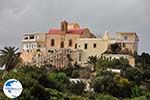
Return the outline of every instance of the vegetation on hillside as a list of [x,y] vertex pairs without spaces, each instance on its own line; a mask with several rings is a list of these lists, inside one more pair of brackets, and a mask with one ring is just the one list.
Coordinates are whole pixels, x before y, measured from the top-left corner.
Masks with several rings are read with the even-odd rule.
[[[19,56],[10,56],[11,60],[15,60],[18,61],[17,64],[10,64],[14,66],[6,66],[10,69],[9,72],[0,81],[0,88],[5,81],[9,79],[14,78],[18,80],[22,83],[23,88],[23,92],[22,93],[17,99],[18,100],[150,100],[150,55],[147,53],[142,53],[141,55],[137,56],[136,57],[136,61],[137,63],[135,67],[130,66],[127,59],[122,58],[118,59],[114,59],[94,56],[95,57],[89,57],[89,58],[88,62],[94,66],[89,66],[85,68],[81,68],[79,64],[75,64],[71,66],[67,66],[63,68],[58,70],[53,68],[47,69],[46,65],[39,68],[34,66],[20,65],[19,63]],[[92,88],[88,91],[85,91],[86,85],[86,83],[81,81],[71,81],[69,80],[73,78],[74,79],[90,79],[90,88]],[[10,61],[10,59],[6,59],[1,52],[0,57],[0,64],[4,64],[4,60],[6,62]],[[9,100],[1,90],[0,92],[0,100]],[[119,69],[122,71],[119,73],[113,72],[108,70],[108,68],[111,69]],[[2,77],[4,72],[6,71],[1,71],[0,73],[0,77]],[[89,67],[94,67],[94,71]],[[16,52],[16,49],[11,50]],[[4,54],[8,54],[5,52],[4,50]],[[14,52],[10,54],[16,54]],[[13,57],[18,57],[14,59]],[[6,51],[10,51],[8,50],[6,49]]]

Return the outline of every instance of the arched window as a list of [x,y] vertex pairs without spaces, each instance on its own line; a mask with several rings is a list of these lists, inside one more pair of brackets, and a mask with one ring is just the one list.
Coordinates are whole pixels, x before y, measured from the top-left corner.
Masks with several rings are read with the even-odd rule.
[[51,46],[54,46],[55,44],[55,40],[53,38],[51,41]]
[[63,40],[60,44],[60,47],[63,48],[64,48],[64,44]]
[[75,50],[77,47],[77,42],[75,45]]
[[69,47],[73,46],[72,45],[72,40],[70,38],[69,43]]

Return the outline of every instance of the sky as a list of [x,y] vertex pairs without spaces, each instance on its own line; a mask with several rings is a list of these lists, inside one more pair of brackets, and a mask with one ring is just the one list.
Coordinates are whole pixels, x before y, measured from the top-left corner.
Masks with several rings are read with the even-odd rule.
[[86,27],[90,29],[93,33],[101,37],[106,30],[110,32],[110,34],[115,35],[116,32],[136,32],[139,37],[140,41],[139,42],[139,53],[146,52],[150,53],[150,0],[0,0],[0,48],[3,48],[5,46],[12,46],[21,47],[21,41],[23,34],[23,33],[30,32],[48,32],[49,29],[55,27],[60,27],[60,21],[65,20],[69,22],[78,22],[81,26],[82,27]]

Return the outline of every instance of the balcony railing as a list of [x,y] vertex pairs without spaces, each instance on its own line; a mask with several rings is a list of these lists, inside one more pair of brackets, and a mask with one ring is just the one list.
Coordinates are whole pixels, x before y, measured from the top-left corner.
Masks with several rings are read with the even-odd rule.
[[46,40],[42,39],[23,39],[22,42],[44,42]]

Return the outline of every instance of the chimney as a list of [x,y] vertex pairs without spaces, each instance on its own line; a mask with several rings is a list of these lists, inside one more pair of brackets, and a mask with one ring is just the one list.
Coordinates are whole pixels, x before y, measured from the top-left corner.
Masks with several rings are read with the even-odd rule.
[[103,38],[104,40],[108,40],[112,37],[109,36],[109,32],[107,31],[105,31]]
[[62,21],[61,24],[61,31],[66,32],[68,29],[68,25],[67,21]]

